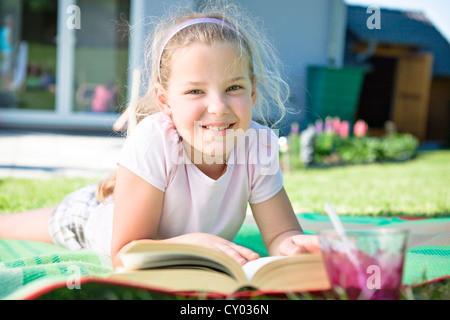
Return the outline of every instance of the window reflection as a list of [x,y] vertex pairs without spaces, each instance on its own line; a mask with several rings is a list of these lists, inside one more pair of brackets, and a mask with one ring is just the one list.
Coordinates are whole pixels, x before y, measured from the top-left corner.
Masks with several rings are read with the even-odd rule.
[[1,68],[0,97],[0,108],[55,110],[56,72],[56,54],[57,0],[42,0],[4,1],[0,2],[0,17],[3,22],[0,33]]
[[[57,59],[57,43],[58,17],[58,5],[63,2],[56,0],[0,0],[0,109],[46,110],[55,111],[62,106],[55,106],[55,98],[58,88],[58,81],[56,77]],[[71,108],[72,112],[98,114],[119,112],[126,103],[127,95],[128,45],[128,26],[130,6],[130,0],[77,0],[76,4],[81,8],[81,30],[74,30],[76,40],[73,64],[74,72],[71,81],[73,89]],[[59,41],[68,41],[66,38]]]
[[119,112],[126,101],[126,87],[128,63],[128,23],[130,0],[78,0],[77,4],[81,9],[81,29],[76,31],[75,68],[75,100],[72,111],[79,112],[103,113],[114,112]]

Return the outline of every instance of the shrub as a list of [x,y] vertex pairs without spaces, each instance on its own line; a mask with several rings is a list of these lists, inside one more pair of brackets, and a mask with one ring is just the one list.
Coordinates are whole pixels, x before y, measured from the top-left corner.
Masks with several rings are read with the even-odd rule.
[[416,138],[410,134],[396,134],[387,136],[383,139],[381,139],[380,143],[379,156],[380,160],[397,160],[401,161],[403,160],[407,160],[415,156],[417,152],[417,148],[419,144]]
[[376,137],[359,137],[355,136],[346,138],[343,138],[333,133],[322,133],[316,136],[315,145],[315,155],[314,159],[316,164],[355,164],[370,163],[386,161],[403,161],[413,158],[416,154],[418,144],[418,140],[410,134],[396,134],[378,138]]
[[[354,164],[367,164],[376,162],[391,161],[403,161],[413,158],[416,154],[419,143],[417,139],[410,134],[398,133],[391,131],[384,137],[370,137],[366,136],[368,129],[367,124],[361,120],[357,121],[353,129],[355,135],[349,136],[348,131],[348,122],[339,122],[339,119],[331,119],[327,118],[325,125],[321,123],[316,123],[315,128],[316,132],[313,143],[314,148],[313,165]],[[288,155],[291,168],[298,168],[303,165],[300,158],[301,150],[299,134],[297,130],[293,130],[285,141],[285,151],[281,153],[282,157]],[[342,125],[346,125],[345,130],[342,130]]]

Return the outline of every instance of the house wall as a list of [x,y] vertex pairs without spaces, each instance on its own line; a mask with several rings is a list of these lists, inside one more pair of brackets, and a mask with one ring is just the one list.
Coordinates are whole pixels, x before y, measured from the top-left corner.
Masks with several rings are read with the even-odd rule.
[[[162,1],[154,0],[132,0],[131,4],[130,21],[132,28],[130,38],[130,58],[129,87],[132,88],[134,83],[136,86],[134,79],[136,70],[144,70],[144,53],[145,39],[152,30],[153,17],[160,17],[165,14],[168,8],[175,5],[194,6],[195,4],[195,0],[166,0]],[[139,94],[144,94],[146,88],[139,87]],[[132,98],[132,90],[128,90],[128,95],[130,101]]]
[[291,90],[290,106],[296,111],[302,111],[298,114],[291,114],[288,122],[297,121],[303,125],[306,113],[312,111],[306,104],[307,67],[311,65],[326,65],[334,63],[337,67],[342,67],[345,41],[346,15],[346,7],[341,1],[329,0],[317,0],[313,1],[305,0],[284,0],[276,4],[271,0],[248,0],[243,2],[250,13],[262,18],[269,37],[274,43],[279,52]]

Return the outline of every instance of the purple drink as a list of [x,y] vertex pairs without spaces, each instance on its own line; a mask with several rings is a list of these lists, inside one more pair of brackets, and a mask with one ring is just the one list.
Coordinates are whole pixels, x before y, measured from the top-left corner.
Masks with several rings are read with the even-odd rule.
[[[343,290],[348,299],[394,300],[399,299],[400,290],[402,283],[404,256],[408,234],[405,230],[384,229],[374,230],[350,231],[346,242],[334,232],[320,232],[319,237],[324,261],[332,287],[338,292]],[[353,261],[348,255],[353,255]]]

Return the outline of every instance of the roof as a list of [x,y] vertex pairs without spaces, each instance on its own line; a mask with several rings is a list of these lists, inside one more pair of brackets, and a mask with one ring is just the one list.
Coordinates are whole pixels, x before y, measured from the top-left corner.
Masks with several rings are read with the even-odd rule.
[[369,29],[367,26],[367,19],[372,15],[366,12],[368,7],[352,6],[348,6],[348,17],[347,26],[349,31],[360,40],[365,41],[376,41],[388,44],[412,45],[420,48],[424,51],[432,52],[434,56],[433,75],[450,76],[450,44],[444,36],[436,29],[431,21],[421,12],[412,12],[387,9],[381,9],[380,13],[381,21],[381,29]]

